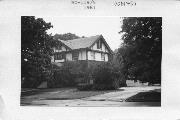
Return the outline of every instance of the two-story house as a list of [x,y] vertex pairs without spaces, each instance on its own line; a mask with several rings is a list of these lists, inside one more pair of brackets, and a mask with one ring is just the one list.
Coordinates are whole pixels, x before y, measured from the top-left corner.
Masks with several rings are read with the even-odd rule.
[[[77,66],[76,67],[82,71],[84,71],[92,66],[103,63],[104,62],[108,62],[111,58],[113,53],[109,46],[105,40],[102,35],[96,35],[96,36],[81,38],[70,40],[59,40],[59,43],[57,47],[55,48],[54,49],[54,53],[52,57],[51,62],[57,66],[62,66],[64,62],[70,61],[74,63],[76,63]],[[92,80],[86,79],[84,82],[84,79],[79,78],[75,80],[75,81],[79,83],[94,83],[90,81]],[[42,83],[38,88],[46,88],[48,83],[47,81],[46,81]],[[76,71],[74,72],[78,72],[80,71]]]
[[96,36],[81,38],[70,40],[63,41],[65,40],[59,40],[61,44],[58,47],[54,48],[54,54],[51,61],[57,63],[63,63],[67,61],[102,61],[106,62],[109,61],[112,54],[112,51],[109,46],[105,40],[102,35],[96,35]]

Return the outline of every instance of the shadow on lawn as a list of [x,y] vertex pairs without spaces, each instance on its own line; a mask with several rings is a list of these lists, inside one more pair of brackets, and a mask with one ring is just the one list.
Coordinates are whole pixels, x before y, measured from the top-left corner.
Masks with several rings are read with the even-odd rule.
[[125,100],[127,102],[161,102],[161,93],[159,89],[156,89],[156,90],[145,92],[141,92]]

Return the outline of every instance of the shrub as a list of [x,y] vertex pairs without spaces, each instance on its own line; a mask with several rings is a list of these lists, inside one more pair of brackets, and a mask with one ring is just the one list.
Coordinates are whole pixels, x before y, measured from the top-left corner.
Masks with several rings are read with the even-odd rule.
[[58,68],[60,69],[55,69],[53,73],[53,77],[50,81],[49,79],[48,86],[48,87],[52,88],[61,87],[71,87],[76,85],[75,80],[75,74],[72,74],[72,73],[68,67],[63,67],[65,66]]
[[98,66],[97,67],[94,71],[93,75],[94,77],[94,82],[93,89],[98,90],[104,90],[117,89],[119,86],[119,81],[120,73],[119,69],[118,69],[110,63],[104,63]]
[[78,90],[92,90],[93,86],[94,85],[90,84],[82,83],[83,84],[78,84],[77,87]]
[[53,67],[55,68],[54,71],[53,78],[49,83],[49,87],[72,87],[77,85],[77,82],[79,82],[80,78],[83,78],[83,81],[87,75],[85,75],[89,72],[86,72],[86,70],[87,66],[86,61],[72,61],[74,62],[69,61],[64,63],[63,64],[63,65],[59,67]]
[[[114,65],[111,63],[97,63],[99,64],[92,63],[88,66],[86,61],[80,61],[78,62],[68,62],[66,63],[58,69],[55,70],[53,76],[54,76],[50,83],[50,87],[59,87],[76,86],[80,90],[105,90],[116,89],[122,86],[125,86],[125,79],[120,71],[119,66],[115,65]],[[93,85],[90,85],[90,80],[93,80]],[[80,84],[76,85],[78,84],[76,83],[82,83]]]
[[45,81],[50,81],[48,80],[52,79],[52,73],[51,75],[52,71],[51,70],[47,71],[41,72],[36,71],[30,72],[29,76],[20,78],[22,79],[21,82],[21,87],[24,88],[37,88],[41,83]]

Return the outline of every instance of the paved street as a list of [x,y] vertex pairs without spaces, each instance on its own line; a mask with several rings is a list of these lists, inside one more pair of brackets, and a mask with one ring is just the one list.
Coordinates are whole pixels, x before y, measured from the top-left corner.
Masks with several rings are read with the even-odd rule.
[[[42,93],[25,96],[22,96],[21,101],[21,105],[25,105],[42,106],[160,106],[160,102],[159,98],[160,98],[161,87],[159,86],[148,86],[146,87],[123,87],[118,90],[114,91],[101,92],[97,91],[88,91],[82,92],[72,88],[70,89],[58,89],[54,91],[50,90],[48,90]],[[149,101],[146,101],[146,96]],[[158,97],[154,97],[155,94]],[[154,94],[149,94],[149,93],[153,93]],[[131,101],[132,102],[127,102],[127,101]],[[143,92],[143,96],[141,95]],[[135,97],[138,96],[138,98]]]

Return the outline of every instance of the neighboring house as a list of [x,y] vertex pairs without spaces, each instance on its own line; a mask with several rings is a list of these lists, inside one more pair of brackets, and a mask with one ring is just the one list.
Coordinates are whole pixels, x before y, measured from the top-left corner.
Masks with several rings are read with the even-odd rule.
[[135,87],[144,86],[148,86],[149,83],[148,82],[142,83],[141,81],[137,80],[138,81],[130,80],[126,80],[126,85],[129,87]]
[[88,37],[75,39],[71,40],[65,40],[67,41],[61,40],[59,40],[61,44],[58,47],[54,48],[54,54],[52,57],[52,58],[51,62],[58,63],[63,63],[67,61],[102,61],[106,62],[110,60],[112,53],[112,51],[109,46],[105,40],[102,35],[98,35],[96,36]]

